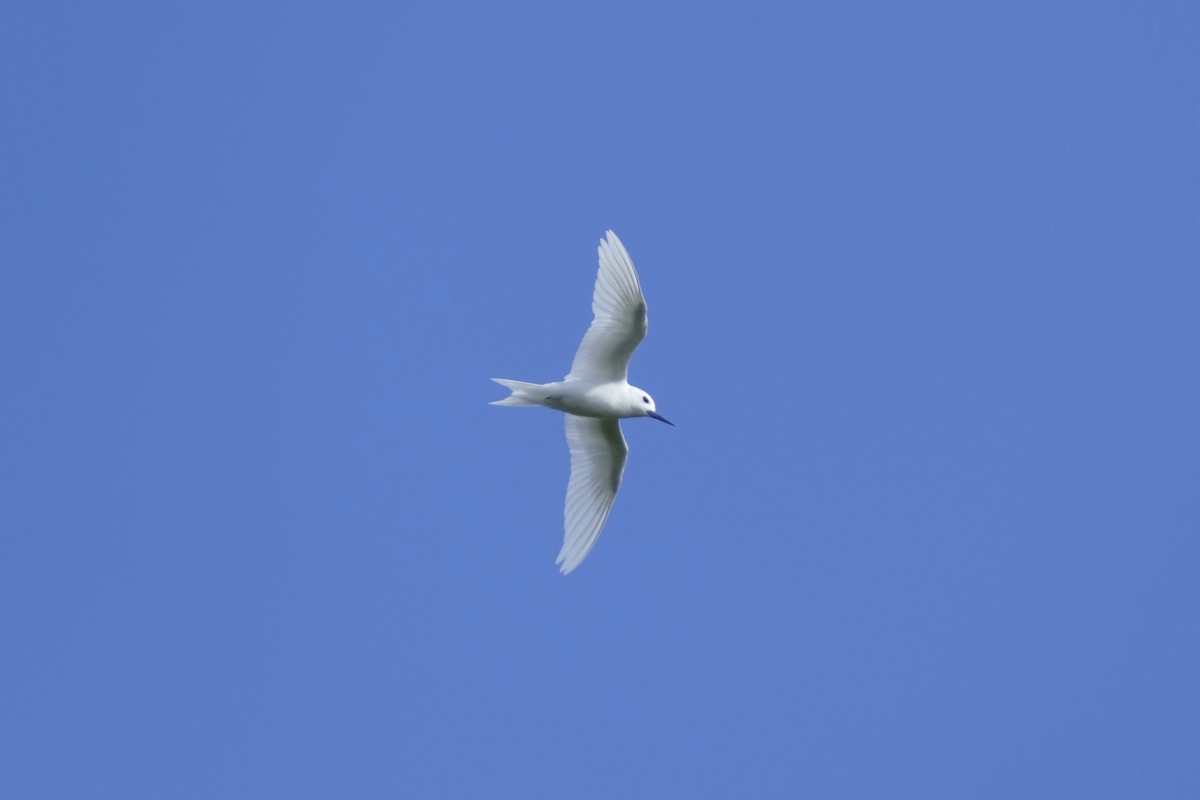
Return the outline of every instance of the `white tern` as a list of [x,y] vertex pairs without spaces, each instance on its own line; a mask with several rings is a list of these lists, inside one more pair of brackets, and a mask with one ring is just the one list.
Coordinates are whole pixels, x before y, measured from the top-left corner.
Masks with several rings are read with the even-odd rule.
[[571,458],[571,472],[564,511],[564,542],[556,561],[564,575],[575,569],[592,550],[606,522],[622,480],[629,450],[618,422],[622,418],[646,416],[674,425],[657,413],[654,399],[645,391],[628,383],[628,365],[632,354],[647,332],[647,307],[636,271],[627,251],[611,229],[599,245],[599,268],[592,300],[594,318],[576,352],[569,374],[561,381],[543,384],[496,378],[491,379],[512,391],[510,396],[491,404],[511,406],[542,406],[565,412],[566,436]]

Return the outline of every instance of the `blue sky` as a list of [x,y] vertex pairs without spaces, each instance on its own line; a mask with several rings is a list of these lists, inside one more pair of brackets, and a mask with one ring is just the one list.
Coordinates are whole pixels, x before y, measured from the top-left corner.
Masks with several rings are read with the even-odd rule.
[[[27,798],[398,797],[1179,798],[1200,796],[1200,268],[1200,12],[1193,3],[365,4],[11,4],[1,13],[0,358],[3,367],[0,531],[0,795]],[[630,249],[650,304],[650,333],[630,372],[678,427],[631,421],[626,481],[598,548],[570,577],[556,572],[568,464],[561,419],[547,410],[495,408],[492,375],[545,382],[563,375],[586,326],[599,237],[611,226]]]

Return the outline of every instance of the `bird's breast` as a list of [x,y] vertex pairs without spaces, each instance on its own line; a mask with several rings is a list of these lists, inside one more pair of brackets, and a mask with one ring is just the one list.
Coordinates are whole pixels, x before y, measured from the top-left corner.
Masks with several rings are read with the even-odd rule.
[[[556,387],[552,406],[566,412],[580,416],[599,418],[620,418],[629,416],[625,395],[618,384],[577,384],[568,380]],[[547,406],[552,402],[547,399]]]

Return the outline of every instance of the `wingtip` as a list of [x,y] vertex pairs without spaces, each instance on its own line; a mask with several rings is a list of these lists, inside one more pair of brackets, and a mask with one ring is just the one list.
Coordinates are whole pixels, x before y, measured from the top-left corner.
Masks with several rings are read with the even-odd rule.
[[567,549],[565,545],[554,562],[563,576],[569,574],[582,564],[583,558],[568,558]]

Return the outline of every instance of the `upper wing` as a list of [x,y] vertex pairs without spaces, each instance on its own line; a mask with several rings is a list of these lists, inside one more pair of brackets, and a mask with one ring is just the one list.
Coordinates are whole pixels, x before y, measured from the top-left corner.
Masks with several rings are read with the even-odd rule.
[[599,269],[594,291],[592,307],[594,318],[575,355],[569,378],[606,382],[627,379],[628,364],[632,354],[647,333],[647,307],[634,266],[626,250],[614,232],[609,230],[599,246]]
[[564,516],[565,523],[564,544],[556,560],[563,574],[569,573],[583,561],[595,544],[608,517],[620,485],[628,453],[628,448],[617,420],[581,417],[569,414],[565,415],[567,440],[571,456],[571,475],[567,492]]

